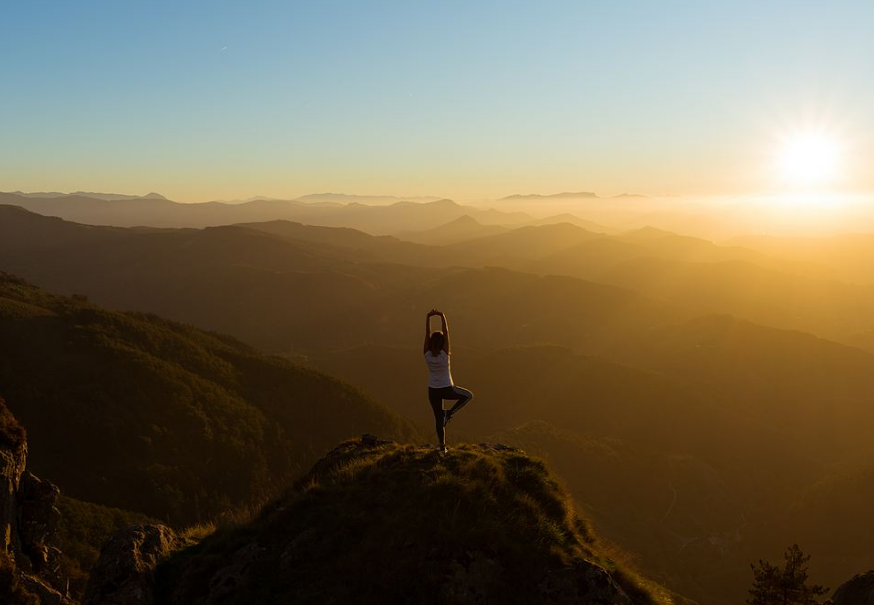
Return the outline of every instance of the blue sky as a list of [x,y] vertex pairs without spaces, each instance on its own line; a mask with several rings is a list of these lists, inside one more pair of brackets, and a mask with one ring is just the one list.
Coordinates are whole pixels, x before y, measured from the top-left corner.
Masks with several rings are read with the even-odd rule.
[[873,2],[737,1],[452,2],[80,1],[26,1],[0,3],[0,137],[0,190],[108,190],[143,193],[155,190],[184,201],[331,191],[480,198],[532,191],[593,190],[608,194],[631,190],[654,194],[716,194],[758,191],[769,187],[768,166],[777,136],[811,122],[826,124],[849,148],[843,187],[871,190],[874,178],[864,167],[871,164],[874,136]]

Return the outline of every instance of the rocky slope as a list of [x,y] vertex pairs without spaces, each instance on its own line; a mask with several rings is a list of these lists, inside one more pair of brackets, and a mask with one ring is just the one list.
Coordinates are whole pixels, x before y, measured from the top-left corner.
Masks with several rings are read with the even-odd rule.
[[[286,495],[264,508],[254,520],[243,526],[219,530],[196,545],[179,549],[179,538],[161,526],[139,526],[118,534],[105,548],[88,589],[86,605],[185,603],[217,604],[390,603],[610,604],[615,605],[690,603],[612,562],[585,522],[576,515],[568,497],[542,464],[520,450],[500,445],[461,445],[445,457],[428,448],[401,445],[366,436],[345,442],[328,454]],[[154,577],[148,572],[160,558]]]

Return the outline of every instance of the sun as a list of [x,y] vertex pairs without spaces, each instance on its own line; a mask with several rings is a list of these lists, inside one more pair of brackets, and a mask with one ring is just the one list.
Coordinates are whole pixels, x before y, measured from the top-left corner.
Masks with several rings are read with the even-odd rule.
[[841,146],[839,140],[833,135],[825,131],[811,130],[791,134],[783,138],[777,157],[777,168],[781,180],[786,185],[793,187],[820,187],[832,183],[839,178],[841,170]]

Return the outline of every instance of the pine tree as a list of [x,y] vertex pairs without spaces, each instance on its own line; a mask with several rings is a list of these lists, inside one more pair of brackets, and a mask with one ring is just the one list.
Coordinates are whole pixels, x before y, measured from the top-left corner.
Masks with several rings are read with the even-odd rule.
[[807,564],[811,555],[805,555],[796,543],[788,548],[784,556],[785,566],[781,568],[766,561],[759,560],[758,564],[751,564],[754,577],[753,587],[749,590],[750,596],[745,603],[749,605],[819,605],[818,597],[827,594],[828,589],[818,585],[807,585],[809,574]]

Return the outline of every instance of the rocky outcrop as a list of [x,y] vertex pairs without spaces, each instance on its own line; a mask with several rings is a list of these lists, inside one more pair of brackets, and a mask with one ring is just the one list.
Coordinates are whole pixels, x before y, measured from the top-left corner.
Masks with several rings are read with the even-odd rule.
[[21,579],[21,583],[29,592],[38,596],[40,600],[40,605],[74,605],[75,601],[54,588],[38,576],[27,574],[22,574]]
[[539,586],[545,602],[556,605],[632,605],[632,601],[618,585],[604,568],[587,561],[580,561],[571,566],[549,572]]
[[41,480],[26,470],[27,448],[24,430],[20,427],[7,409],[4,401],[0,398],[0,546],[13,565],[19,584],[31,593],[38,595],[43,605],[65,605],[73,602],[68,596],[67,583],[60,573],[59,557],[61,553],[53,544],[56,529],[60,514],[56,506],[60,493],[59,488],[47,481]]
[[830,605],[874,605],[874,570],[872,570],[855,576],[850,580],[843,584],[835,591]]
[[18,550],[17,522],[18,516],[18,495],[22,476],[26,467],[27,447],[23,437],[23,433],[6,408],[4,402],[0,398],[0,545],[4,552],[12,554]]
[[59,581],[57,560],[60,552],[50,545],[54,542],[56,530],[60,515],[57,505],[60,494],[59,488],[50,482],[41,480],[26,470],[21,478],[18,496],[18,534],[20,539],[22,552],[26,556],[32,572],[42,575],[51,580]]
[[139,525],[126,528],[115,534],[103,548],[99,560],[93,568],[82,605],[148,605],[153,603],[154,591],[154,572],[159,560],[175,549],[178,539],[173,530],[163,525]]

